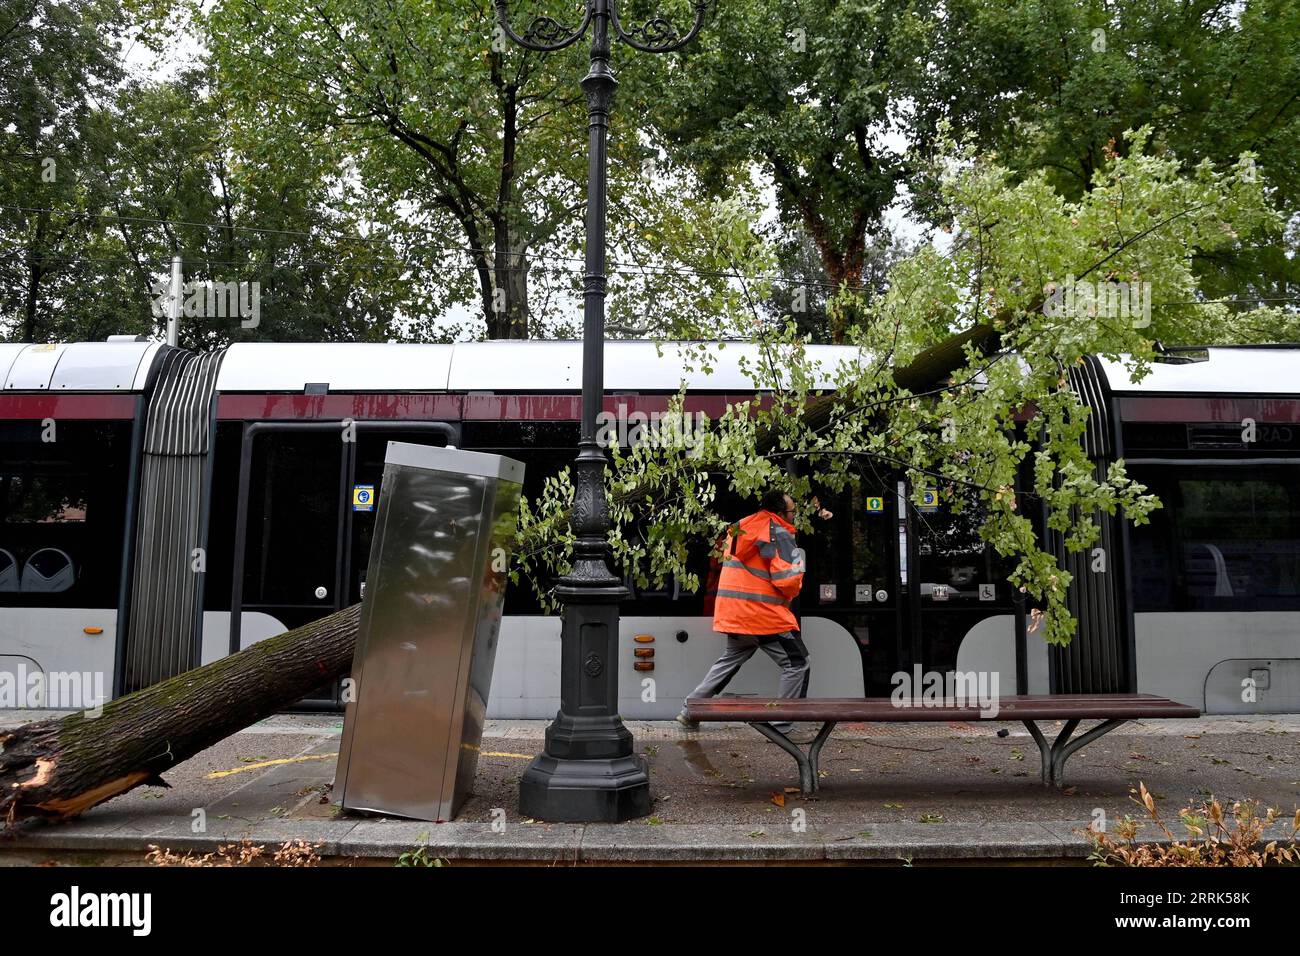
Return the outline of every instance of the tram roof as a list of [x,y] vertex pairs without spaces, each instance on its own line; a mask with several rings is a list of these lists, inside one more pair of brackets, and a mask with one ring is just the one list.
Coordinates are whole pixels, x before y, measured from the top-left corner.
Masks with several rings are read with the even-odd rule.
[[[577,341],[501,341],[444,345],[400,344],[312,344],[240,343],[231,346],[219,372],[217,388],[220,392],[300,392],[310,383],[328,385],[330,391],[578,392],[582,383],[582,343]],[[743,366],[764,360],[759,347],[748,343],[708,343],[709,365],[706,371],[691,343],[657,343],[646,341],[609,341],[604,347],[604,383],[607,391],[676,392],[684,378],[691,389],[715,391],[754,391],[754,382]],[[815,386],[832,388],[836,366],[867,361],[859,348],[809,345],[807,354],[822,367]]]
[[[312,343],[238,343],[229,347],[216,383],[219,392],[302,392],[310,383],[337,392],[577,392],[581,389],[582,343],[575,341],[492,341],[454,344]],[[1125,359],[1099,359],[1111,390],[1120,393],[1300,394],[1300,347],[1213,347],[1199,352],[1175,352],[1156,364],[1142,381],[1133,383]],[[112,341],[40,345],[0,342],[0,381],[5,391],[142,391],[160,342]],[[684,371],[684,362],[697,343],[608,342],[604,348],[606,391],[672,392],[685,380],[690,389],[724,392],[753,390],[755,385],[743,366],[765,360],[759,346],[748,343],[708,343],[711,365]],[[808,356],[821,365],[816,387],[831,388],[837,367],[869,360],[855,347],[814,345],[807,348]]]
[[1300,346],[1294,347],[1212,347],[1197,351],[1175,351],[1168,353],[1166,361],[1152,363],[1150,372],[1139,382],[1133,382],[1127,360],[1099,359],[1111,391],[1123,394],[1146,393],[1247,394],[1300,394]]
[[36,344],[0,343],[0,380],[5,391],[51,391],[131,392],[143,390],[155,355],[162,346],[158,342],[109,341],[100,342]]

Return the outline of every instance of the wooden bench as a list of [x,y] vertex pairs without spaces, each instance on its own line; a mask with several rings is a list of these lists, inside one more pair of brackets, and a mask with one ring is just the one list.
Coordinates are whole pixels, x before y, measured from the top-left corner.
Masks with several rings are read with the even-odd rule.
[[[808,793],[818,790],[820,751],[838,722],[872,722],[1017,720],[1023,722],[1041,751],[1043,785],[1061,787],[1065,763],[1073,753],[1131,719],[1200,717],[1199,709],[1161,697],[1143,694],[1094,694],[1090,695],[1020,695],[1000,698],[995,714],[985,714],[978,706],[899,704],[888,698],[854,699],[810,699],[730,697],[686,700],[686,716],[699,722],[744,721],[792,755],[799,766],[801,791]],[[770,725],[772,721],[803,721],[823,724],[805,753],[794,741]],[[1066,722],[1050,745],[1035,721],[1062,720]],[[1101,722],[1072,740],[1075,730],[1083,719],[1097,719]]]

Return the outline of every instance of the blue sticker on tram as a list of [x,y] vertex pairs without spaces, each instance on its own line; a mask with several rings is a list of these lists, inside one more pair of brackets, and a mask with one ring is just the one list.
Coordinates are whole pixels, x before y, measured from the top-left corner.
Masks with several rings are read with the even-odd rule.
[[355,485],[353,489],[352,502],[353,511],[363,511],[368,512],[373,510],[375,497],[373,485]]

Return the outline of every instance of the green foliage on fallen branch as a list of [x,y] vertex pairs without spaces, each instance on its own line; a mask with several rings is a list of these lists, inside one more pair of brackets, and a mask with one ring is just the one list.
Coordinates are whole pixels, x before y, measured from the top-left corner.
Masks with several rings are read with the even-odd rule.
[[[1141,524],[1160,503],[1129,477],[1120,461],[1100,475],[1081,444],[1090,411],[1070,386],[1069,371],[1090,354],[1124,356],[1135,377],[1147,373],[1158,341],[1231,340],[1240,323],[1266,324],[1271,314],[1235,315],[1222,305],[1198,303],[1192,255],[1223,248],[1273,220],[1249,155],[1226,171],[1204,163],[1186,176],[1172,157],[1148,155],[1139,131],[1124,156],[1113,155],[1079,201],[1065,201],[1041,175],[1017,182],[1000,166],[952,146],[937,174],[950,217],[950,243],[925,246],[893,269],[887,294],[872,303],[855,303],[851,313],[867,317],[848,331],[847,358],[834,368],[821,367],[791,323],[774,327],[753,310],[750,320],[759,358],[740,363],[764,400],[734,404],[705,430],[681,434],[665,428],[626,448],[613,448],[608,480],[613,526],[609,539],[616,563],[643,585],[676,576],[686,589],[699,584],[686,565],[692,541],[714,541],[726,526],[712,507],[721,488],[748,498],[779,485],[804,505],[800,520],[806,528],[816,487],[839,491],[858,480],[863,465],[906,472],[918,497],[931,487],[950,511],[980,506],[980,535],[1013,563],[1010,579],[1040,605],[1034,627],[1048,643],[1067,644],[1076,628],[1065,602],[1071,576],[1036,537],[1026,511],[1041,508],[1069,552],[1087,550],[1098,541],[1102,513]],[[543,583],[568,569],[570,484],[562,473],[524,510],[521,570],[546,597]],[[755,246],[735,262],[744,301],[761,300],[766,253]],[[727,348],[725,342],[662,346],[686,368],[707,369]],[[972,330],[937,376],[925,381],[910,373],[967,330]],[[1032,474],[1031,487],[1015,490],[1023,466]],[[683,390],[669,412],[682,413]]]

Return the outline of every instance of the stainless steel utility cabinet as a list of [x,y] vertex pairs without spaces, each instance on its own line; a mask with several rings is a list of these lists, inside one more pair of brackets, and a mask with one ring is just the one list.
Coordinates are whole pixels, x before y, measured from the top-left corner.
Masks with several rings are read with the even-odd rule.
[[473,786],[501,619],[506,581],[504,557],[513,543],[524,467],[520,462],[494,455],[391,441],[388,446],[352,671],[356,691],[347,706],[334,789],[336,802],[347,808],[434,821],[452,820]]

